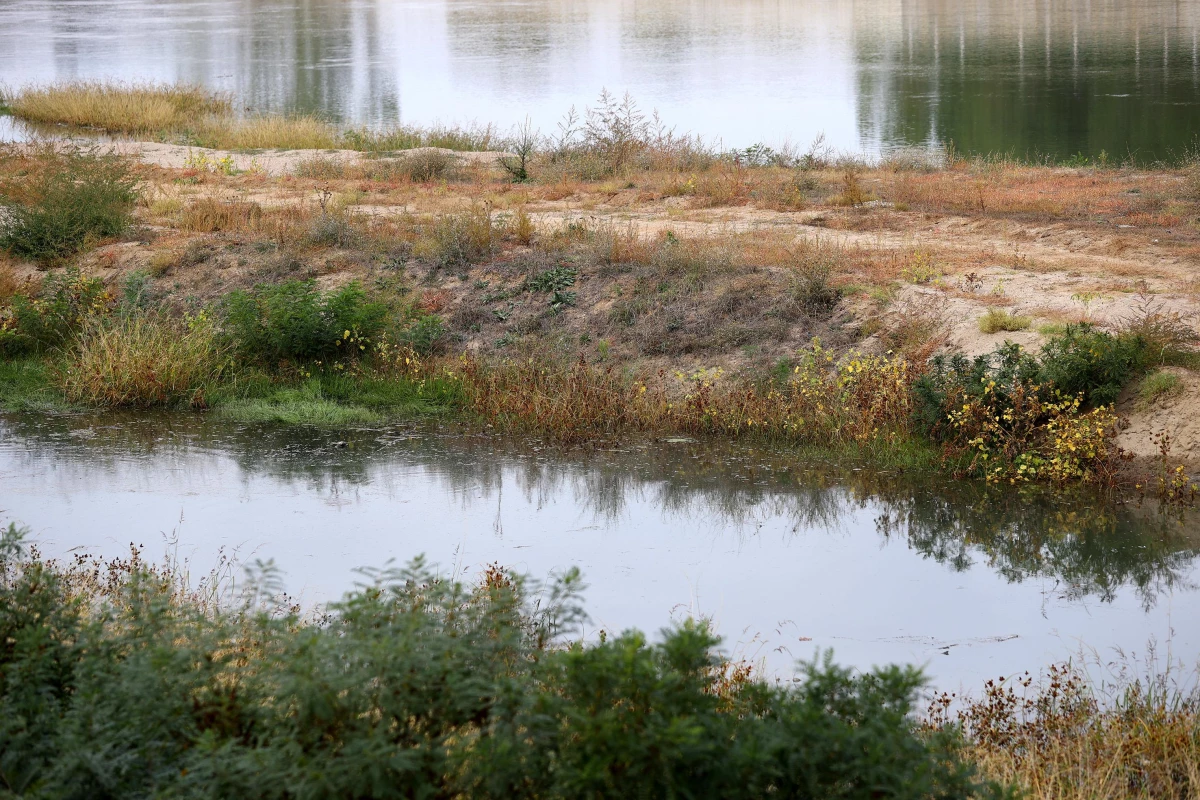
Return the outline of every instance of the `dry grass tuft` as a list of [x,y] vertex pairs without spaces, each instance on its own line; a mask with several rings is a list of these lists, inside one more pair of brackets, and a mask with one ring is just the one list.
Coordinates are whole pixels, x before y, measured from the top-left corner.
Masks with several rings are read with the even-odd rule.
[[200,125],[191,127],[193,141],[198,145],[215,149],[238,150],[269,149],[311,149],[315,150],[340,148],[342,144],[337,128],[324,121],[312,116],[261,116],[242,120],[220,119],[209,119]]
[[210,233],[249,230],[262,218],[262,211],[258,204],[236,200],[224,200],[213,197],[203,197],[187,205],[179,214],[177,226],[180,230],[192,233]]
[[31,122],[99,128],[111,132],[141,133],[181,129],[209,116],[229,114],[231,100],[195,85],[181,84],[71,82],[28,88],[18,93],[10,102],[13,115]]
[[89,321],[60,375],[60,383],[67,398],[73,402],[112,407],[148,407],[186,402],[195,407],[205,407],[205,390],[219,378],[229,364],[226,349],[219,341],[215,327],[206,317],[181,320],[153,314],[135,314],[111,319],[94,318]]

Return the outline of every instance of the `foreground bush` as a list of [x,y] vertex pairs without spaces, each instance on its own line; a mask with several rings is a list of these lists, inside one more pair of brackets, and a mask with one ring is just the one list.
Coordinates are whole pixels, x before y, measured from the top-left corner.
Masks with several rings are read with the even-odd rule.
[[680,797],[962,798],[995,795],[958,756],[956,735],[941,730],[916,733],[912,710],[921,678],[915,670],[890,667],[859,676],[825,662],[807,666],[798,684],[767,684],[727,670],[715,652],[717,641],[701,624],[670,629],[656,645],[634,632],[595,644],[571,643],[563,638],[579,619],[576,572],[539,591],[514,575],[491,568],[473,588],[441,578],[418,561],[405,570],[370,573],[369,582],[332,605],[319,623],[303,621],[295,610],[270,599],[271,575],[263,572],[237,603],[184,591],[169,570],[150,569],[137,557],[104,565],[81,559],[64,566],[22,552],[19,533],[11,528],[0,542],[0,795],[32,797],[475,798]]
[[235,291],[226,298],[225,325],[236,346],[244,355],[269,361],[335,358],[352,355],[383,330],[388,318],[388,307],[368,300],[360,285],[355,282],[336,290],[322,292],[313,281],[290,281],[277,285],[258,285],[251,292]]
[[142,408],[183,403],[196,407],[205,407],[205,391],[215,385],[229,365],[228,348],[221,344],[213,323],[205,316],[184,320],[148,312],[110,318],[94,317],[85,327],[75,347],[70,352],[60,374],[60,383],[67,399],[71,402],[102,406]]
[[122,234],[129,227],[134,206],[139,196],[138,181],[128,164],[120,158],[91,151],[55,150],[48,146],[37,153],[31,173],[6,181],[0,188],[0,247],[16,256],[46,263],[70,257],[90,244]]

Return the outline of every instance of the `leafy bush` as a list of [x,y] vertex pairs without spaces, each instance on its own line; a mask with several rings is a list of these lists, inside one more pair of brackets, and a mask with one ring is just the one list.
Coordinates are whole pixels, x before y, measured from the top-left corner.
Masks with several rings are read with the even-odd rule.
[[1041,382],[1045,366],[1010,342],[993,353],[970,361],[960,354],[948,359],[940,356],[933,359],[929,370],[914,383],[915,416],[927,433],[945,445],[947,456],[967,460],[966,470],[988,480],[1016,483],[1045,479],[1058,482],[1079,481],[1106,484],[1113,482],[1121,453],[1112,443],[1116,428],[1116,416],[1103,406],[1086,412],[1082,396],[1064,396],[1054,385]]
[[133,208],[139,196],[138,181],[127,162],[115,156],[76,150],[60,151],[47,148],[38,154],[32,174],[7,181],[0,190],[0,247],[17,256],[47,263],[70,257],[94,242],[122,234],[129,225]]
[[99,279],[86,277],[76,267],[48,274],[37,297],[32,299],[21,294],[14,295],[12,302],[12,315],[6,328],[7,350],[12,351],[63,346],[74,340],[90,316],[106,312],[110,308],[112,299]]
[[447,336],[447,331],[444,320],[440,316],[433,314],[419,316],[401,336],[401,341],[419,355],[425,356],[436,352],[443,344]]
[[225,325],[237,348],[245,355],[273,361],[347,357],[355,355],[359,347],[382,331],[390,314],[384,304],[369,301],[359,283],[352,282],[337,290],[322,292],[313,281],[292,280],[278,285],[259,285],[249,292],[239,290],[228,295],[225,301]]
[[826,661],[807,665],[798,683],[770,684],[730,670],[716,654],[717,641],[702,624],[669,629],[655,645],[634,631],[591,646],[563,641],[582,616],[574,570],[541,590],[518,576],[492,567],[474,587],[442,578],[418,560],[405,569],[368,572],[368,583],[331,605],[321,623],[306,622],[281,599],[272,571],[261,569],[238,599],[188,592],[170,571],[149,568],[138,556],[105,565],[84,559],[63,566],[22,554],[19,533],[10,527],[0,545],[0,782],[19,795],[46,797],[392,797],[557,798],[680,797],[963,798],[998,795],[958,755],[958,735],[947,729],[917,733],[912,713],[922,679],[916,670],[890,667],[857,676]]
[[1099,406],[1115,402],[1123,387],[1132,380],[1145,365],[1146,353],[1145,343],[1138,335],[1127,333],[1116,335],[1101,331],[1086,323],[1068,325],[1062,335],[1051,338],[1042,349],[1040,379],[1051,384],[1060,392],[1069,397],[1082,395],[1085,406]]

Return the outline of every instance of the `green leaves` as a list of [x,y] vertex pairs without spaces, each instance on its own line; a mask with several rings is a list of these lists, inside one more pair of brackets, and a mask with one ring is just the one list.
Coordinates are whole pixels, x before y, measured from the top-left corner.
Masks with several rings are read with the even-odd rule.
[[829,658],[806,665],[795,684],[764,683],[724,668],[717,639],[705,623],[689,622],[664,631],[655,643],[635,630],[591,644],[571,640],[582,617],[577,570],[543,586],[493,566],[472,586],[446,579],[419,559],[402,569],[366,570],[358,588],[330,606],[322,622],[306,622],[280,601],[268,568],[239,602],[219,610],[182,590],[172,576],[135,560],[111,568],[45,563],[24,552],[14,529],[0,539],[0,726],[0,796],[131,798],[167,797],[316,798],[754,798],[767,796],[829,798],[965,798],[991,793],[960,759],[952,733],[915,732],[911,715],[922,679],[918,671],[892,667],[861,675],[835,666]]
[[225,320],[227,329],[243,354],[272,361],[346,357],[359,353],[357,345],[383,331],[389,315],[386,305],[369,301],[360,284],[352,282],[337,290],[322,292],[313,281],[292,280],[278,285],[259,285],[249,292],[235,291],[226,297]]

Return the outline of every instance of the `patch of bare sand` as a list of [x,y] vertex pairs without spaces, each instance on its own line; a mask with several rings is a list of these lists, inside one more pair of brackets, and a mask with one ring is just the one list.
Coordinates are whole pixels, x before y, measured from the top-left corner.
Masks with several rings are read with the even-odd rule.
[[[302,162],[316,158],[328,159],[350,164],[369,159],[367,155],[357,150],[264,150],[252,152],[230,151],[153,142],[117,141],[105,146],[115,152],[138,159],[145,163],[168,169],[182,169],[203,159],[212,164],[229,159],[236,170],[245,171],[259,170],[269,175],[293,174]],[[465,164],[469,163],[491,165],[505,153],[498,151],[453,151],[441,148],[416,148],[403,151],[404,155],[370,159],[375,161],[404,159],[426,152],[440,152],[450,155]]]
[[1182,368],[1167,368],[1166,371],[1179,376],[1181,389],[1144,407],[1135,402],[1133,387],[1128,390],[1119,407],[1129,424],[1120,432],[1117,442],[1120,447],[1137,456],[1151,458],[1159,454],[1156,435],[1164,433],[1171,437],[1173,460],[1183,460],[1191,464],[1200,463],[1200,375]]

